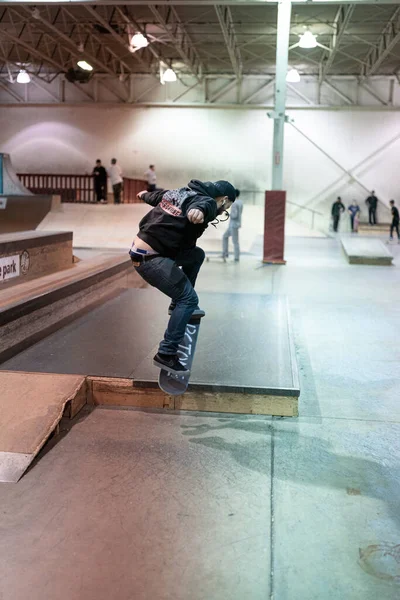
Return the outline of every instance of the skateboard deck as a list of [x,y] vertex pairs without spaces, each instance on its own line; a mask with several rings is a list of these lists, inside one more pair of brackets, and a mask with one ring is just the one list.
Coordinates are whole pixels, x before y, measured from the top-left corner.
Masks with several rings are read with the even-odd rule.
[[[199,331],[200,327],[201,317],[195,317],[190,320],[186,327],[184,338],[179,346],[178,355],[180,362],[191,371]],[[187,389],[189,383],[190,375],[191,374],[180,376],[171,373],[165,369],[160,369],[159,378],[159,387],[166,393],[173,395],[179,395],[184,393]]]

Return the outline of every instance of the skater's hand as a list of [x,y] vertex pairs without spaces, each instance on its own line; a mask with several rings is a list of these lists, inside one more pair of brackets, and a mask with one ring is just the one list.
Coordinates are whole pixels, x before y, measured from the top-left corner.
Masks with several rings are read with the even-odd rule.
[[190,222],[195,224],[199,224],[204,222],[204,215],[202,211],[198,209],[192,209],[188,212],[187,217]]
[[148,192],[145,190],[144,190],[142,191],[137,194],[137,198],[140,200],[142,199],[142,195]]

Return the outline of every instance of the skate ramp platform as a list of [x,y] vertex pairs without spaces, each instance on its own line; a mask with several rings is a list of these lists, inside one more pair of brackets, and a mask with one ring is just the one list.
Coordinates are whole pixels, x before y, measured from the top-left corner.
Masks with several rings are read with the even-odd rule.
[[380,240],[369,237],[349,236],[341,237],[342,248],[349,263],[350,264],[358,264],[384,266],[388,266],[392,265],[393,257],[386,245]]
[[0,372],[0,482],[17,482],[31,463],[51,434],[55,431],[63,415],[73,418],[86,402],[86,381],[84,377],[71,375],[55,375],[51,374]]
[[32,196],[33,194],[22,184],[15,171],[11,163],[10,155],[6,153],[0,153],[0,195],[9,196],[9,195],[24,196]]
[[[49,195],[17,195],[13,196],[0,196],[0,234],[14,233],[31,230],[35,230],[41,222],[50,211],[55,215],[60,209],[60,197]],[[61,231],[68,231],[64,229]]]
[[185,395],[171,398],[158,389],[158,369],[151,364],[167,322],[168,299],[152,289],[127,289],[112,299],[2,364],[0,370],[88,375],[91,403],[194,410],[295,416],[300,392],[288,304],[285,297],[274,296],[202,293],[201,304],[207,315],[202,321],[189,389]]

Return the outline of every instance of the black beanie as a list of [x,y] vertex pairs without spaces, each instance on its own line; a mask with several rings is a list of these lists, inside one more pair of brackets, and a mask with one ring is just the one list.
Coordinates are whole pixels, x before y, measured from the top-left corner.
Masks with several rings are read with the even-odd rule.
[[221,180],[213,183],[222,196],[227,196],[231,202],[234,202],[236,198],[236,191],[233,185],[227,181]]

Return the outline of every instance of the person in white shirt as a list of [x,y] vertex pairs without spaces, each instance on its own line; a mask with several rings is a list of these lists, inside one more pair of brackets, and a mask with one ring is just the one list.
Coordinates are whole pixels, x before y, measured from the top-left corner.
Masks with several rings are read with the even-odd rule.
[[157,179],[155,171],[155,166],[150,164],[149,168],[144,174],[146,178],[147,182],[147,190],[148,192],[152,192],[156,190],[156,179]]
[[123,183],[122,171],[121,167],[117,163],[117,159],[113,158],[111,161],[111,166],[108,170],[108,174],[110,178],[113,189],[114,199],[114,204],[121,204],[121,195]]
[[240,257],[239,234],[239,230],[241,227],[241,223],[243,207],[243,202],[239,198],[240,194],[240,190],[236,189],[235,191],[236,195],[236,200],[233,204],[231,210],[228,228],[223,235],[223,248],[222,257],[225,261],[229,253],[228,247],[229,237],[232,237],[234,252],[234,261],[239,262]]

